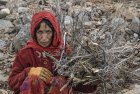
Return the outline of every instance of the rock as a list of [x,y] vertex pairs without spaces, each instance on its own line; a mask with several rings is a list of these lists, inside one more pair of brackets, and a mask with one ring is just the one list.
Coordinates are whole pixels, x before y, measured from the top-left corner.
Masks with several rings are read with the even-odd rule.
[[17,34],[19,32],[20,28],[18,25],[17,27],[11,28],[9,28],[6,32],[5,30],[5,34]]
[[134,33],[134,38],[138,38],[138,34],[136,33]]
[[12,23],[15,19],[16,21],[16,16],[14,15],[9,15],[4,18],[6,20],[10,20]]
[[29,8],[25,7],[19,7],[18,10],[19,15],[21,13],[25,13],[29,11]]
[[2,29],[6,29],[11,27],[15,27],[14,26],[9,20],[1,20],[0,18],[0,31]]
[[2,89],[0,89],[0,94],[9,94],[6,90]]
[[4,5],[3,4],[5,5],[9,0],[0,0],[0,4]]
[[91,21],[87,22],[85,22],[83,23],[86,29],[88,29],[92,27],[93,22]]
[[98,21],[97,23],[96,21],[96,25],[95,23],[96,27],[97,27],[102,25],[102,21]]
[[91,12],[92,11],[92,7],[86,7],[85,10]]
[[101,40],[105,40],[106,36],[105,34],[101,35],[100,38]]
[[14,48],[14,51],[17,51],[23,47],[24,47],[24,46],[29,38],[30,38],[30,32],[29,34],[30,29],[30,25],[28,24],[27,24],[23,26],[22,27],[19,32],[14,39],[12,43],[12,46],[9,46],[13,48],[9,48],[12,50],[10,50],[12,53]]
[[27,6],[27,2],[23,1],[17,1],[16,7],[26,7]]
[[5,45],[6,44],[5,41],[0,39],[0,48],[3,48]]
[[125,28],[125,32],[129,34],[129,35],[133,35],[134,33],[131,29],[127,28]]
[[135,58],[133,62],[134,65],[139,66],[140,64],[140,58]]
[[106,88],[111,89],[113,87],[108,83],[106,83]]
[[65,3],[69,6],[72,6],[72,2],[67,2]]
[[92,7],[92,4],[94,3],[90,2],[85,2],[86,7]]
[[67,13],[70,6],[66,3],[61,3],[60,6],[61,6],[61,10],[62,10],[66,13]]
[[73,20],[71,16],[66,16],[64,19],[64,23],[65,25],[69,25],[73,23]]
[[81,21],[90,21],[89,18],[89,13],[91,12],[85,13],[84,9],[85,11],[85,8],[77,5],[76,6],[72,6],[70,10],[69,9],[69,14],[73,16],[74,17],[78,17],[78,20]]
[[126,92],[122,94],[140,94],[140,85],[136,84],[131,88],[131,90],[126,89],[128,90],[123,90]]
[[0,81],[7,81],[8,77],[9,76],[6,76],[2,73],[4,72],[0,70]]
[[0,11],[0,19],[5,17],[10,14],[10,10],[7,8],[3,9]]
[[107,20],[104,16],[102,19],[102,24],[104,25],[107,21]]
[[90,19],[88,13],[85,15],[85,13],[83,11],[82,14],[81,12],[79,16],[78,16],[80,21],[82,21],[86,22],[90,21]]
[[1,61],[5,59],[4,54],[0,52],[0,61]]
[[110,28],[111,26],[113,30],[117,28],[118,29],[126,27],[127,24],[123,18],[118,17],[114,17],[111,22]]
[[84,2],[85,4],[84,0],[73,0],[73,5],[83,5]]
[[139,17],[140,19],[140,9],[138,9],[137,12],[138,12],[137,17]]
[[132,42],[138,42],[136,41],[140,38],[138,38],[138,35],[139,34],[135,33],[134,32]]
[[140,22],[139,18],[136,17],[133,19],[132,20],[130,28],[131,30],[138,34],[140,34]]
[[22,22],[23,25],[24,23],[24,25],[31,22],[31,15],[27,13],[25,13],[21,15],[20,18]]
[[72,6],[70,12],[70,14],[73,14],[74,12],[75,15],[79,13],[79,11],[83,8],[81,6],[75,5],[77,6]]
[[140,68],[138,69],[137,69],[134,71],[132,72],[139,77],[140,77]]
[[127,21],[130,21],[135,17],[133,11],[135,11],[131,8],[128,8],[127,10],[122,13],[124,14],[122,14]]
[[86,2],[85,5],[85,10],[91,12],[92,10],[92,2]]

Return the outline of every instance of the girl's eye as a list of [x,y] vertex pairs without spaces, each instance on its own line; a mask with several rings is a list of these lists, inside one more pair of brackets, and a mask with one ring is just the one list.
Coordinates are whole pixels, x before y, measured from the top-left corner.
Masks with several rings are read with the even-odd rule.
[[49,34],[53,32],[50,30],[46,30],[46,34],[47,33]]
[[44,33],[41,31],[36,32],[39,34],[40,34]]
[[53,32],[51,30],[41,31],[40,30],[36,32],[38,33],[36,34],[46,34],[44,33],[48,34],[51,34]]

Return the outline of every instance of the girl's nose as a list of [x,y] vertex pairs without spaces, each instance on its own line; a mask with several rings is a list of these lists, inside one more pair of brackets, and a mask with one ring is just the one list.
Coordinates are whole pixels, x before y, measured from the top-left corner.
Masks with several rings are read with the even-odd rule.
[[46,33],[42,35],[42,40],[46,40],[47,38],[47,34]]

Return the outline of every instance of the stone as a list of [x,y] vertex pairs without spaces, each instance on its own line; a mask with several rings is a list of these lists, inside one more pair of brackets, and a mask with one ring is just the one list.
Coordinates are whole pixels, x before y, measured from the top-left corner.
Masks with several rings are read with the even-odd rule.
[[123,18],[119,17],[114,17],[111,22],[111,26],[109,27],[112,27],[113,30],[117,28],[119,29],[122,28],[126,27],[127,24]]
[[139,59],[138,57],[134,59],[133,64],[137,66],[139,66],[140,64],[140,57]]
[[64,19],[64,23],[65,25],[69,25],[73,23],[73,20],[71,16],[66,16]]
[[130,89],[132,90],[122,90],[126,92],[122,94],[140,94],[140,85],[136,84]]
[[134,17],[134,20],[133,18],[131,24],[130,28],[131,30],[138,34],[140,34],[140,21],[138,17]]
[[0,39],[0,48],[3,48],[5,46],[6,42],[5,41]]
[[83,5],[84,1],[85,0],[73,0],[72,4],[73,2],[73,5]]
[[138,9],[137,12],[137,17],[140,18],[140,9]]
[[140,77],[140,68],[139,68],[134,71],[133,72],[136,76]]
[[108,21],[107,20],[104,16],[102,19],[102,24],[104,24]]
[[27,6],[27,2],[23,1],[18,1],[18,4],[17,2],[16,7],[26,7]]
[[0,0],[0,4],[4,5],[10,0]]
[[72,2],[67,2],[65,3],[69,6],[72,6]]
[[108,83],[106,83],[106,87],[107,89],[111,89],[113,87]]
[[[28,39],[29,41],[30,36],[30,32],[29,34],[30,29],[30,25],[29,24],[25,24],[24,27],[23,25],[19,32],[14,39],[11,45],[13,46],[9,46],[13,48],[9,48],[12,50],[10,50],[11,52],[15,51],[15,52],[19,50],[23,47],[24,47],[27,41]],[[14,50],[13,51],[13,49],[14,49]]]
[[134,33],[131,29],[127,28],[125,28],[125,32],[129,34],[129,35],[133,35]]
[[134,33],[134,38],[138,38],[138,34],[136,33]]
[[27,13],[23,13],[25,14],[20,15],[20,19],[22,20],[22,24],[26,24],[31,22],[31,15]]
[[3,29],[11,28],[15,26],[8,20],[4,20],[0,19],[0,30]]
[[21,13],[25,13],[29,11],[29,8],[25,7],[19,7],[18,10],[19,15]]
[[93,22],[91,21],[87,22],[85,22],[83,23],[86,29],[88,29],[92,27]]
[[96,25],[97,27],[102,25],[102,21],[98,21],[97,23],[96,21]]
[[5,59],[4,54],[0,52],[0,61],[1,61]]
[[79,12],[82,8],[81,6],[75,5],[77,6],[72,6],[71,11],[70,9],[70,13],[73,13],[78,14]]
[[92,7],[85,7],[85,10],[91,12],[92,11]]
[[0,81],[7,81],[8,77],[9,76],[6,76],[2,73],[4,72],[0,70]]
[[0,94],[9,94],[6,90],[2,89],[0,89]]
[[3,9],[0,11],[0,19],[5,17],[10,14],[10,10],[7,8]]
[[124,16],[125,20],[130,21],[135,17],[134,14],[134,9],[129,7],[129,8],[121,14]]
[[16,16],[14,15],[8,15],[3,19],[8,20],[10,20],[12,23],[15,19],[16,21]]

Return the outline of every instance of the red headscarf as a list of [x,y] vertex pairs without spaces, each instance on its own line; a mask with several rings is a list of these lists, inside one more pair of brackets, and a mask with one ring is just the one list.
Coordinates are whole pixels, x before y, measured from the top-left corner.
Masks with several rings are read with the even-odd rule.
[[[35,13],[32,18],[31,29],[30,33],[31,33],[32,40],[29,40],[27,43],[26,47],[29,47],[36,48],[36,49],[45,51],[53,49],[54,51],[54,49],[58,49],[62,48],[63,44],[63,40],[62,39],[60,30],[59,25],[55,16],[53,13],[46,11],[40,11],[42,12]],[[35,30],[36,26],[44,19],[49,20],[51,23],[54,29],[54,36],[52,41],[52,45],[51,45],[47,47],[43,47],[38,44],[35,40]]]

